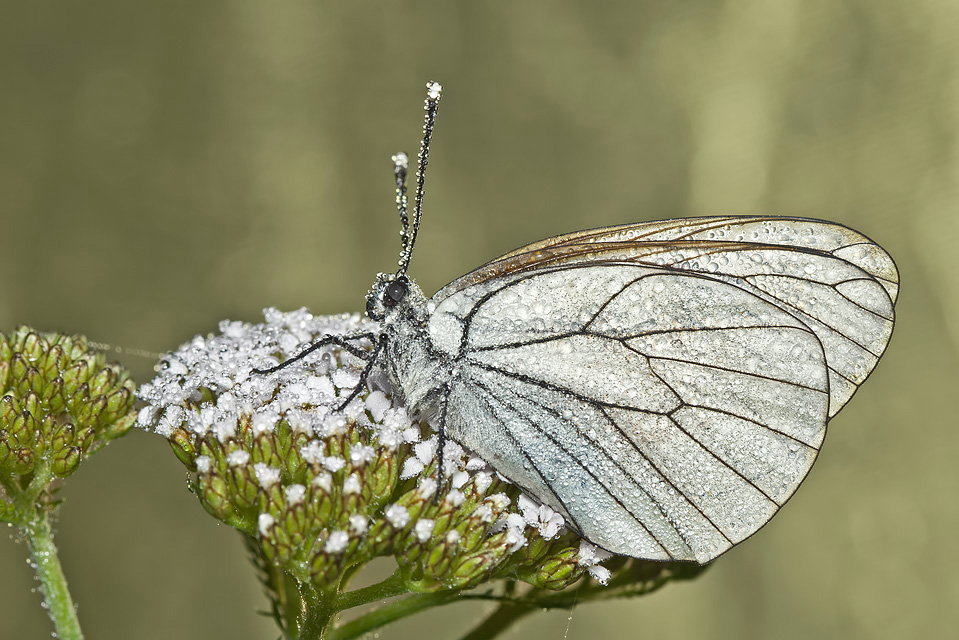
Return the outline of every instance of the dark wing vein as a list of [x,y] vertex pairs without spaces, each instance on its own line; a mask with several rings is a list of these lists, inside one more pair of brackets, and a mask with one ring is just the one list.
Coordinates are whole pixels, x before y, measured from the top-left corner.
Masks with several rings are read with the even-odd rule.
[[[580,460],[563,446],[559,441],[533,421],[520,415],[518,409],[509,404],[506,400],[499,398],[497,392],[487,385],[474,379],[471,383],[478,387],[491,397],[505,406],[512,408],[518,417],[529,425],[537,432],[549,440],[559,449],[572,459],[576,461],[580,468],[602,486],[608,495],[627,512],[660,547],[664,552],[672,558],[674,557],[660,540],[635,513],[614,494],[599,477]],[[649,498],[651,503],[655,504],[665,518],[669,521],[668,517],[662,510],[662,506],[648,494],[645,489],[629,475],[615,459],[610,458],[623,474]],[[512,440],[518,443],[508,421],[496,416]],[[551,486],[530,456],[523,451],[524,455],[534,467],[547,486]],[[532,400],[529,396],[522,395],[515,391],[511,392],[520,396],[526,401],[539,406],[556,415],[552,410]]]
[[[622,436],[632,447],[657,473],[661,477],[694,509],[725,539],[732,544],[734,544],[709,516],[681,489],[673,482],[671,478],[650,459],[628,436],[619,425],[605,410],[602,406],[596,406],[605,418]],[[692,550],[694,546],[684,535],[680,528],[673,525],[679,535]],[[668,521],[673,522],[660,506],[660,510]],[[656,413],[637,410],[642,413],[653,413],[653,415],[661,415]],[[650,494],[644,490],[647,496]],[[658,502],[652,501],[659,506]]]
[[824,391],[801,384],[788,381],[773,377],[745,371],[742,371],[713,364],[708,364],[679,358],[662,356],[651,356],[640,351],[628,344],[623,343],[624,347],[644,357],[649,361],[654,360],[678,362],[710,369],[771,381],[819,393],[825,393]]
[[[542,380],[523,374],[509,371],[489,364],[474,360],[469,360],[470,365],[503,375],[507,377],[551,391],[569,395],[582,402],[597,406],[645,412],[650,414],[650,411],[627,405],[605,402],[584,396],[568,388],[552,384]],[[675,394],[671,387],[666,386]],[[677,402],[681,401],[677,395]]]
[[[672,423],[690,438],[717,460],[732,471],[773,503],[777,505],[779,504],[749,479],[744,476],[740,472],[714,453],[710,448],[705,446],[701,442],[686,431],[673,416],[678,409],[675,409],[667,416]],[[661,383],[670,388],[670,385],[657,373],[651,368],[654,376],[659,379]],[[684,406],[689,406],[685,402],[681,400]],[[768,425],[760,425],[764,426],[769,429]],[[674,389],[674,393],[679,394]]]
[[680,406],[668,413],[667,416],[672,419],[672,415],[683,408],[701,409],[701,410],[723,414],[755,425],[761,427],[786,438],[795,443],[818,452],[819,448],[809,444],[771,426],[742,415],[727,410],[709,406],[683,402]]

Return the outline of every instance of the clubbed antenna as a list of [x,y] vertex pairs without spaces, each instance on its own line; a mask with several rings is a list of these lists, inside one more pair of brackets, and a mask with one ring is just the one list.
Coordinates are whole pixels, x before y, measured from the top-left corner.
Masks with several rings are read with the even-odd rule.
[[[426,115],[424,125],[424,133],[418,157],[418,164],[416,176],[416,190],[411,224],[407,223],[407,228],[404,234],[404,244],[400,257],[398,274],[404,274],[408,268],[416,238],[422,214],[422,206],[425,176],[429,153],[429,148],[442,88],[440,84],[435,82],[428,82],[427,87],[427,97],[425,103]],[[405,215],[402,211],[401,217]]]

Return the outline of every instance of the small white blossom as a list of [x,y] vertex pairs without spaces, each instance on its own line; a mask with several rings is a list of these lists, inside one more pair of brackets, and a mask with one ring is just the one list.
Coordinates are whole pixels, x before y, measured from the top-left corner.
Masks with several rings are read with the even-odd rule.
[[341,469],[346,465],[346,461],[340,457],[330,456],[323,459],[322,465],[328,470],[333,473],[337,472]]
[[484,472],[477,472],[473,478],[473,483],[477,493],[481,495],[485,494],[486,490],[491,486],[493,480],[491,474]]
[[464,471],[459,471],[451,475],[450,481],[452,487],[458,489],[467,483],[471,475]]
[[336,369],[333,373],[332,381],[334,386],[338,389],[345,390],[347,393],[353,390],[359,382],[359,374],[344,367]]
[[390,400],[383,391],[378,390],[370,393],[365,402],[367,408],[370,412],[374,420],[378,421],[382,421],[387,411],[391,406]]
[[427,542],[430,538],[435,525],[434,520],[430,519],[422,518],[417,521],[414,527],[414,532],[419,542],[423,543]]
[[524,532],[526,525],[524,518],[520,514],[511,513],[506,517],[505,522],[507,533],[507,541],[511,545],[511,553],[516,551],[523,547],[527,542]]
[[585,540],[581,540],[578,556],[578,564],[586,569],[596,580],[602,584],[606,584],[609,580],[610,574],[609,570],[599,565],[599,563],[611,557],[612,554],[591,544]]
[[327,553],[338,554],[345,550],[349,541],[349,535],[347,532],[338,530],[330,533],[324,548]]
[[465,501],[465,496],[463,492],[455,489],[451,489],[447,494],[444,500],[453,507],[458,507],[462,505]]
[[[416,431],[416,439],[419,440],[419,433],[418,428],[412,426],[412,423],[406,411],[398,408],[390,408],[385,413],[383,417],[384,426],[398,431],[403,432],[411,428]],[[407,440],[408,443],[416,440]]]
[[227,442],[235,437],[237,425],[235,417],[224,417],[219,419],[214,423],[213,428],[214,433],[218,441],[223,442]]
[[270,531],[275,523],[274,517],[267,513],[260,513],[258,519],[258,530],[261,536],[266,537],[270,535]]
[[506,509],[511,503],[511,499],[504,493],[499,493],[489,496],[487,499],[490,503],[494,505],[497,509],[502,510]]
[[287,501],[290,505],[294,505],[302,503],[306,494],[306,487],[301,484],[293,484],[285,487],[285,496]]
[[587,570],[592,577],[598,582],[603,585],[607,585],[612,573],[607,568],[599,565],[594,565],[587,567]]
[[138,426],[145,428],[151,428],[157,411],[157,407],[150,405],[144,407],[138,412],[137,421]]
[[422,478],[419,484],[418,489],[419,496],[420,495],[427,498],[431,498],[436,494],[437,484],[435,480],[431,478]]
[[480,504],[473,512],[471,515],[483,522],[487,522],[488,523],[493,522],[493,512],[489,505],[485,504]]
[[311,464],[321,464],[325,458],[325,451],[322,442],[318,440],[314,440],[300,448],[300,453],[305,461]]
[[466,469],[469,471],[478,471],[487,468],[487,462],[481,458],[474,456],[469,458],[466,464]]
[[227,456],[227,462],[229,466],[236,467],[245,465],[249,462],[250,456],[249,452],[241,449],[231,451]]
[[388,507],[385,512],[386,519],[396,528],[403,528],[410,522],[410,516],[405,506],[393,504]]
[[537,528],[543,538],[548,540],[557,536],[565,525],[564,517],[548,506],[537,502],[525,494],[520,494],[518,501],[518,506],[526,522]]
[[277,423],[279,418],[278,414],[272,411],[261,411],[254,412],[252,419],[252,430],[254,435],[259,435],[265,433],[269,433],[273,431]]
[[279,469],[271,467],[264,463],[256,463],[254,466],[254,473],[260,486],[265,490],[279,482],[281,473]]
[[212,459],[208,456],[198,456],[195,461],[196,468],[199,473],[207,473],[210,471],[212,464]]
[[328,473],[320,473],[313,479],[312,485],[318,487],[328,493],[332,490],[332,476]]
[[361,484],[356,474],[352,474],[344,481],[343,488],[343,493],[346,495],[361,493]]
[[360,444],[353,444],[350,450],[350,459],[352,463],[357,464],[371,462],[375,454],[375,449],[371,446]]
[[369,526],[369,521],[367,517],[358,514],[354,514],[349,517],[350,530],[357,535],[361,535],[365,533]]
[[405,460],[400,476],[401,479],[408,479],[417,476],[424,468],[423,464],[418,459],[411,457]]
[[413,450],[415,457],[424,465],[429,464],[435,456],[436,441],[434,437],[426,441],[422,441],[414,445]]

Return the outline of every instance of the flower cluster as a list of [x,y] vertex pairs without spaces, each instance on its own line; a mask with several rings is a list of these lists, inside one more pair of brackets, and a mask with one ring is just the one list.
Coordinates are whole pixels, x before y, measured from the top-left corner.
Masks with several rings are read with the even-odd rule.
[[[404,408],[393,403],[385,375],[373,373],[361,393],[341,411],[335,410],[359,383],[364,361],[333,345],[319,350],[304,359],[267,376],[254,373],[252,368],[276,365],[323,335],[376,330],[376,326],[355,315],[314,317],[303,310],[284,314],[270,309],[263,325],[223,322],[218,336],[198,337],[164,359],[158,377],[138,391],[149,405],[140,412],[139,424],[167,438],[179,459],[192,473],[192,486],[204,507],[216,518],[254,537],[267,562],[320,591],[339,589],[347,572],[377,556],[394,556],[408,590],[420,592],[466,589],[496,577],[516,578],[542,588],[562,589],[588,574],[601,581],[609,579],[609,571],[599,564],[604,554],[565,529],[562,516],[522,494],[478,457],[447,440],[442,461],[438,459],[437,437],[427,424],[412,423]],[[438,465],[443,464],[443,484],[437,486]]]
[[[6,521],[19,523],[27,517],[17,509],[32,509],[32,502],[43,494],[54,479],[67,477],[77,469],[81,461],[131,428],[135,420],[133,383],[119,366],[106,364],[104,355],[91,349],[84,338],[34,332],[25,326],[9,334],[0,334],[0,484],[8,500],[0,500],[0,516]],[[21,497],[24,504],[16,505]]]

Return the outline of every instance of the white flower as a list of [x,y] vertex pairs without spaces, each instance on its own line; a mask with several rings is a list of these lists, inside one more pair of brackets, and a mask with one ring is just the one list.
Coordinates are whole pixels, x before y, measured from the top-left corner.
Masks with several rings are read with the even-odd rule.
[[279,469],[271,467],[264,463],[256,463],[254,466],[254,473],[260,486],[265,490],[279,482],[281,473]]
[[393,504],[388,507],[385,512],[385,517],[394,527],[399,529],[405,527],[410,521],[410,516],[405,506]]
[[338,530],[330,533],[329,537],[327,539],[324,549],[327,553],[337,554],[342,552],[346,548],[349,541],[349,535],[347,532]]

